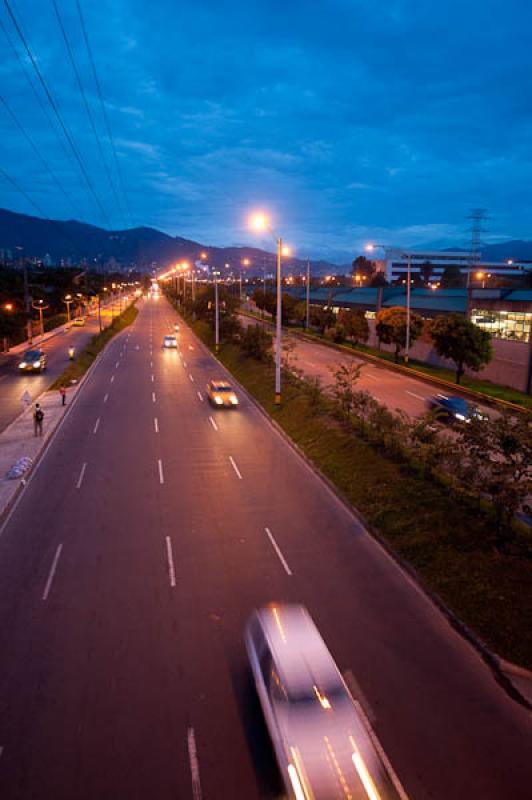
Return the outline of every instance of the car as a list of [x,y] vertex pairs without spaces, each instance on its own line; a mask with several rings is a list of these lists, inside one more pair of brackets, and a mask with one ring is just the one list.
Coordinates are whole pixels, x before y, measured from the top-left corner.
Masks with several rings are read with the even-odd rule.
[[73,326],[80,327],[85,326],[86,322],[85,318],[83,317],[76,317],[73,322]]
[[177,333],[180,329],[179,325],[177,322],[174,324],[174,328]]
[[306,608],[295,604],[271,604],[254,612],[245,630],[245,643],[256,688],[288,797],[297,800],[331,800],[338,798],[393,800],[406,797],[398,779],[373,731],[359,701],[354,700],[332,656]]
[[223,380],[211,380],[207,385],[207,396],[210,403],[215,407],[222,408],[234,408],[238,407],[239,403],[237,396],[229,383]]
[[437,394],[427,400],[428,408],[435,418],[442,421],[453,422],[457,421],[470,423],[473,419],[486,420],[487,416],[483,414],[478,407],[459,396],[449,396],[441,394]]
[[166,335],[163,340],[163,347],[166,348],[177,348],[177,339],[175,335],[171,334],[170,335]]
[[41,372],[45,370],[47,366],[47,356],[45,352],[38,349],[26,351],[18,365],[19,372]]

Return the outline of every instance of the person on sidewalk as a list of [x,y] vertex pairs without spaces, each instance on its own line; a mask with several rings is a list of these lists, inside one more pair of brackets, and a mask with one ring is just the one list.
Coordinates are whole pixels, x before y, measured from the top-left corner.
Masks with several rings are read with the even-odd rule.
[[35,407],[34,416],[33,414],[34,422],[34,435],[36,436],[40,435],[41,437],[43,434],[43,427],[44,413],[38,402]]
[[62,384],[59,390],[59,391],[61,398],[61,402],[62,406],[66,406],[66,390],[65,388]]

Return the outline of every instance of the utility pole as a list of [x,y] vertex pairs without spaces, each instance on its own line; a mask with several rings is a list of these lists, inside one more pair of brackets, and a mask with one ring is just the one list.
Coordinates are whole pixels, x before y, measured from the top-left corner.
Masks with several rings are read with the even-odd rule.
[[407,285],[406,308],[406,330],[405,353],[404,361],[407,365],[409,361],[410,337],[410,306],[411,302],[410,298],[411,294],[411,255],[409,251],[407,254]]
[[307,259],[306,289],[306,327],[307,332],[309,329],[310,305],[310,259]]
[[29,293],[29,289],[26,259],[24,257],[23,262],[24,291],[24,298],[26,318],[28,344],[32,345],[32,329],[31,306],[31,299]]
[[277,243],[277,287],[276,310],[276,341],[275,364],[275,404],[280,406],[281,400],[281,348],[282,326],[282,273],[281,268],[282,240],[279,236]]
[[218,277],[220,273],[216,269],[213,273],[215,281],[215,350],[217,354],[219,350],[219,307],[218,284]]

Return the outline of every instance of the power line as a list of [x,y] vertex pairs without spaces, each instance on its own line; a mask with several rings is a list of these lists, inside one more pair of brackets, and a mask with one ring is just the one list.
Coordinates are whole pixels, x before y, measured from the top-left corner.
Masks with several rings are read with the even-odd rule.
[[57,19],[65,44],[76,79],[78,87],[97,145],[113,195],[117,204],[122,221],[126,224],[123,209],[103,150],[101,142],[85,92],[74,56],[72,48],[70,44],[56,0],[52,0]]
[[12,10],[8,0],[4,0],[4,4],[20,39],[29,57],[33,67],[38,77],[42,87],[53,110],[78,164],[83,177],[94,200],[99,209],[105,224],[109,225],[109,221],[106,213],[95,191],[84,165],[80,155],[74,143],[71,135],[60,113],[56,103],[46,82],[36,62],[32,52],[21,29],[16,17]]
[[47,161],[37,147],[35,143],[20,121],[17,116],[4,97],[0,94],[0,101],[30,146],[49,174],[56,185],[69,203],[74,212],[79,215],[79,212],[76,207],[71,198],[63,186]]
[[1,166],[0,168],[0,174],[27,200],[34,209],[36,209],[39,215],[47,219],[47,217],[43,210],[39,206],[19,185]]
[[111,146],[119,182],[124,197],[126,209],[130,224],[133,225],[133,221],[129,201],[128,195],[125,188],[122,172],[117,155],[116,148],[102,92],[90,43],[81,7],[80,0],[76,0],[77,8],[84,39],[88,54],[95,83],[106,128],[108,138]]

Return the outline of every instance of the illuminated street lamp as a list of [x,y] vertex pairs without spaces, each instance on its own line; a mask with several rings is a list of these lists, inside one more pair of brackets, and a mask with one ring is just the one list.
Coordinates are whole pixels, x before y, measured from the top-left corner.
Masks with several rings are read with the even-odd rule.
[[365,249],[370,252],[373,252],[376,248],[380,248],[386,251],[396,252],[399,253],[401,258],[407,258],[407,276],[406,319],[405,356],[404,357],[405,362],[407,365],[409,360],[410,340],[410,318],[411,296],[411,253],[402,251],[400,248],[393,248],[380,244],[368,244]]
[[277,245],[277,265],[276,330],[275,376],[275,404],[279,405],[281,401],[281,349],[282,327],[282,295],[281,272],[281,259],[282,255],[289,255],[289,250],[283,246],[281,237],[274,233],[269,218],[263,213],[254,213],[250,219],[250,226],[259,232],[268,232],[276,239]]
[[49,305],[45,305],[43,300],[42,299],[32,302],[32,308],[39,311],[40,323],[41,332],[41,336],[44,336],[44,329],[43,312],[49,308]]
[[[240,269],[239,284],[240,284],[239,291],[239,295],[240,303],[242,303],[242,269]],[[241,263],[243,267],[249,267],[251,263],[250,259],[248,258],[244,258]]]
[[[2,307],[5,312],[9,313],[14,310],[14,304],[10,302],[6,302]],[[5,353],[9,352],[9,341],[8,336],[3,336],[3,349]]]
[[69,295],[66,295],[63,301],[66,304],[67,308],[67,323],[70,323],[71,318],[70,311],[70,306],[73,301],[72,295],[68,294]]
[[219,351],[219,304],[218,283],[218,279],[221,273],[217,270],[214,270],[213,272],[215,287],[215,352],[218,353]]

